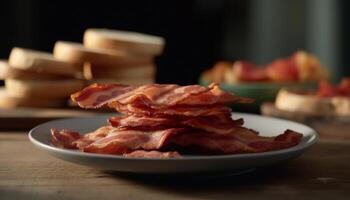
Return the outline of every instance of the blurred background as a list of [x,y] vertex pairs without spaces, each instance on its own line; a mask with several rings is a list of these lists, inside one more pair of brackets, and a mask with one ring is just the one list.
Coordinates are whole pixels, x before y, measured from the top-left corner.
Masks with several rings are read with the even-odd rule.
[[156,0],[150,1],[146,0],[110,1],[105,0],[93,1],[71,1],[65,0],[55,1],[33,0],[0,0],[0,22],[2,26],[0,33],[0,58],[7,58],[12,47],[16,46],[40,50],[51,51],[56,40],[64,40],[81,42],[84,31],[88,28],[105,28],[127,30],[147,33],[161,36],[166,39],[166,46],[164,52],[157,60],[158,69],[156,79],[158,83],[167,83],[190,84],[197,83],[199,74],[204,70],[211,67],[217,60],[226,60],[247,59],[259,64],[264,64],[278,57],[285,57],[300,49],[304,49],[318,56],[322,62],[334,72],[336,81],[341,76],[350,75],[350,62],[348,58],[350,41],[348,37],[350,14],[345,11],[350,7],[350,2],[345,0],[287,0],[283,1],[275,0],[214,0],[188,0],[184,1],[170,0],[166,1]]

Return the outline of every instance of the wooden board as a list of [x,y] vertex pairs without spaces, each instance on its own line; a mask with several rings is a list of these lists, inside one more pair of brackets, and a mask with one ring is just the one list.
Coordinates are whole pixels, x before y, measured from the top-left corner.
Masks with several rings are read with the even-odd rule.
[[0,109],[0,130],[28,130],[44,122],[56,119],[65,118],[80,117],[84,117],[96,115],[97,112],[90,111],[78,109],[65,109],[31,108],[17,108],[15,109]]
[[102,172],[95,169],[70,163],[50,156],[35,147],[29,142],[26,133],[2,133],[0,135],[0,200],[7,200],[13,199],[20,200],[37,200],[86,199],[90,200],[103,199],[126,199],[130,200],[137,199],[165,199],[169,200],[188,199],[256,199],[263,200],[296,199],[315,199],[320,200],[337,199],[348,199],[350,195],[350,168],[349,155],[350,143],[336,143],[320,142],[300,157],[286,164],[257,170],[251,173],[239,176],[208,178],[178,175],[176,179],[171,178],[167,179],[154,176],[133,175]]
[[324,138],[338,140],[350,140],[350,117],[332,117],[312,115],[302,113],[285,111],[279,109],[273,104],[275,103],[267,102],[262,104],[261,108],[261,112],[263,115],[281,118],[287,119],[303,123],[312,127],[321,135],[321,138]]

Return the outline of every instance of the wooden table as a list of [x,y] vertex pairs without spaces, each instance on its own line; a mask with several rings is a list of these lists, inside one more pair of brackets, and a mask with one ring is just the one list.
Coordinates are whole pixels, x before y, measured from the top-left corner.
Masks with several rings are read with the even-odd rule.
[[175,179],[153,176],[108,173],[63,161],[50,156],[33,146],[29,141],[25,132],[0,132],[0,199],[24,199],[28,200],[37,199],[53,200],[58,199],[146,199],[150,200],[157,199],[260,199],[350,199],[350,142],[333,142],[321,141],[301,157],[281,166],[275,166],[239,176],[233,176],[207,179],[202,177],[198,179],[182,177]]

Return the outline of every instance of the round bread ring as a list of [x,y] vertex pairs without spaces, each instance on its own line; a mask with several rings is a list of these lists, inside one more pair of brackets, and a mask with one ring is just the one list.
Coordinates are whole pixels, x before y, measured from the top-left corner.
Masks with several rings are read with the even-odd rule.
[[5,79],[5,86],[7,90],[9,95],[13,97],[24,98],[51,98],[55,99],[60,98],[68,98],[71,94],[80,90],[85,86],[85,82],[81,80],[76,79],[58,80],[27,80],[9,79]]
[[62,99],[55,99],[35,98],[23,98],[13,97],[8,94],[7,90],[3,87],[1,87],[0,90],[0,108],[8,108],[25,107],[29,107],[50,108],[57,108],[66,106],[67,99],[66,98]]
[[278,109],[292,112],[296,112],[309,114],[317,116],[339,116],[350,115],[350,97],[338,97],[322,98],[315,95],[306,91],[302,92],[289,89],[281,89],[278,94],[276,98],[275,104]]
[[55,59],[52,54],[45,52],[38,51],[21,48],[15,47],[11,51],[8,62],[11,67],[18,69],[34,72],[47,74],[62,75],[74,77],[78,74],[82,72],[82,65],[78,65],[71,63]]
[[79,43],[70,42],[64,41],[56,41],[53,52],[55,58],[62,61],[73,63],[77,63],[81,65],[85,62],[93,63],[91,64],[96,65],[104,65],[114,67],[119,67],[123,68],[127,66],[149,65],[153,63],[154,57],[152,56],[139,56],[131,55],[126,52],[106,49],[88,48]]
[[84,44],[86,47],[103,49],[118,50],[128,52],[137,55],[160,55],[163,50],[165,42],[163,38],[151,35],[134,32],[104,29],[87,29],[84,34]]

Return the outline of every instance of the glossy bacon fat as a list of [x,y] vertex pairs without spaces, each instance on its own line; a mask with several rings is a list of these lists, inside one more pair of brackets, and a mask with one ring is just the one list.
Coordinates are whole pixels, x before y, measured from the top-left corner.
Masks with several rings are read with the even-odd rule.
[[156,150],[162,148],[166,143],[169,137],[182,131],[185,129],[177,128],[172,128],[160,130],[152,131],[128,130],[120,130],[117,128],[110,126],[106,126],[98,129],[94,132],[81,136],[77,132],[65,130],[59,131],[53,128],[51,131],[52,138],[55,138],[55,145],[58,146],[68,148],[75,148],[85,152],[101,153],[112,154],[118,154],[122,155],[139,149],[148,150]]
[[275,137],[261,137],[256,131],[243,127],[244,119],[231,119],[231,109],[224,105],[230,103],[247,103],[253,100],[239,97],[231,93],[222,91],[216,83],[206,88],[198,85],[182,86],[170,84],[153,84],[136,87],[118,84],[94,84],[71,96],[82,108],[97,108],[106,104],[124,114],[112,117],[108,119],[109,124],[98,129],[93,132],[82,135],[74,131],[51,129],[51,140],[53,145],[63,148],[79,149],[84,152],[106,154],[114,154],[129,157],[160,158],[179,158],[183,154],[194,152],[204,152],[208,154],[220,154],[253,153],[268,151],[286,148],[296,145],[300,142],[302,135],[293,131],[289,130]]
[[156,130],[164,128],[178,127],[185,128],[193,128],[215,133],[220,134],[228,134],[233,131],[238,127],[242,126],[244,122],[243,119],[233,120],[230,116],[224,115],[220,115],[201,117],[195,117],[187,118],[189,117],[180,118],[158,117],[138,116],[131,115],[127,116],[118,116],[109,118],[108,120],[111,125],[120,129],[127,129],[150,130]]
[[[174,128],[158,130],[141,131],[139,130],[123,130],[110,126],[105,126],[92,133],[87,134],[83,136],[76,137],[76,132],[64,130],[65,131],[50,130],[53,137],[58,138],[54,144],[61,147],[79,149],[84,152],[122,155],[130,157],[156,157],[158,156],[163,158],[168,157],[179,157],[178,152],[163,152],[159,150],[166,149],[174,145],[182,147],[194,146],[200,151],[214,154],[256,153],[287,148],[298,144],[303,135],[293,131],[288,130],[276,137],[263,137],[258,135],[255,131],[242,127],[237,127],[229,133],[223,134],[219,134],[202,130],[189,128]],[[75,140],[66,140],[67,135],[71,138],[75,138]],[[99,137],[103,131],[104,137]],[[148,155],[147,151],[152,151]],[[56,135],[63,135],[59,137]]]
[[125,105],[129,105],[141,107],[142,106],[153,109],[162,109],[177,106],[195,106],[218,105],[241,102],[239,103],[249,103],[254,100],[251,99],[239,97],[231,93],[222,91],[217,84],[213,84],[207,87],[197,85],[181,86],[170,84],[151,84],[137,87],[118,84],[94,84],[89,86],[81,91],[71,95],[72,100],[78,103],[80,107],[87,108],[97,108],[107,104],[111,104],[115,106],[116,104]]
[[194,146],[198,147],[201,151],[222,154],[250,153],[255,153],[281,149],[291,147],[297,145],[302,137],[302,135],[296,132],[290,130],[286,130],[283,134],[281,134],[276,137],[265,137],[259,136],[253,131],[243,127],[238,127],[229,134],[223,135],[214,134],[210,132],[196,131],[191,131],[187,133],[177,135],[171,138],[170,144],[174,144],[185,147],[188,146]]

